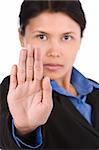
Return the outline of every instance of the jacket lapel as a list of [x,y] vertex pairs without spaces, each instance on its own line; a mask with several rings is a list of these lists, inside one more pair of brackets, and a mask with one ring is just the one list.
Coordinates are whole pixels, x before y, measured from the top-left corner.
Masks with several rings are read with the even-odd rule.
[[[99,115],[98,116],[96,114],[98,114],[99,114],[99,106],[99,101],[98,104],[98,110],[97,110],[95,104],[94,107],[94,116],[93,114],[94,118],[95,126],[94,128],[94,124],[92,125],[91,126],[88,122],[81,114],[75,107],[69,99],[69,98],[65,96],[60,94],[60,99],[64,100],[66,105],[65,106],[69,114],[71,115],[72,119],[79,123],[81,125],[88,130],[94,134],[99,137],[99,130],[98,131],[98,133],[96,127],[98,126],[98,130],[99,129],[99,125],[98,125],[99,123]],[[89,95],[91,94],[88,95],[88,100],[92,101],[90,100],[97,100],[95,99],[99,97],[98,95],[98,97],[92,96],[94,94]],[[96,122],[97,118],[98,117],[98,121],[97,120]],[[98,113],[96,112],[97,111],[98,111]],[[99,90],[98,91],[99,93]]]

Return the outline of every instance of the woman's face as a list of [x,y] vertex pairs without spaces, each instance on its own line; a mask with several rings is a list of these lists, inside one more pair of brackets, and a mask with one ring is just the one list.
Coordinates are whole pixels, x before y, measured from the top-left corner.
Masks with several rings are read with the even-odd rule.
[[71,70],[73,64],[77,53],[80,46],[81,36],[80,26],[75,21],[65,14],[59,12],[55,13],[43,12],[43,13],[36,17],[31,19],[26,27],[25,31],[25,35],[22,37],[21,35],[21,45],[23,42],[23,45],[21,46],[27,47],[27,45],[31,45],[35,47],[39,48],[42,54],[42,59],[44,67],[44,75],[48,76],[52,79],[61,79],[65,77],[67,73]]

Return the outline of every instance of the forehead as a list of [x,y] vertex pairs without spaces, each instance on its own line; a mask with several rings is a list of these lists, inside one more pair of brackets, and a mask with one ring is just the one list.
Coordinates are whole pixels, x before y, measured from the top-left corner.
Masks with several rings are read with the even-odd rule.
[[63,31],[67,29],[72,30],[79,30],[80,28],[79,24],[76,22],[71,18],[67,15],[63,13],[59,12],[54,13],[48,12],[44,12],[42,13],[36,17],[35,17],[31,19],[30,20],[28,25],[26,26],[31,30],[37,29],[42,30],[44,30],[42,29],[47,30],[55,31],[53,30],[58,29],[58,32],[60,29],[60,31],[64,30]]

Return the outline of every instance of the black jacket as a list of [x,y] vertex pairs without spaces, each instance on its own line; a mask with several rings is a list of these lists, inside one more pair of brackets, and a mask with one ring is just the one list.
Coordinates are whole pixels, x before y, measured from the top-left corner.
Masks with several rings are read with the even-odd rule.
[[[62,150],[63,149],[98,149],[99,147],[99,89],[94,88],[93,92],[88,95],[87,98],[87,103],[88,103],[93,106],[92,107],[92,121],[93,125],[91,126],[86,120],[74,106],[69,99],[65,96],[53,91],[53,99],[54,107],[50,116],[47,122],[44,126],[41,127],[42,129],[43,143],[40,149],[52,149],[50,150],[58,149]],[[13,139],[11,132],[11,122],[12,118],[8,108],[7,101],[7,95],[9,87],[9,77],[5,78],[0,87],[0,148],[14,149],[18,149],[19,148]],[[24,137],[22,137],[18,135],[22,140],[28,144],[35,143],[35,131],[32,132]]]

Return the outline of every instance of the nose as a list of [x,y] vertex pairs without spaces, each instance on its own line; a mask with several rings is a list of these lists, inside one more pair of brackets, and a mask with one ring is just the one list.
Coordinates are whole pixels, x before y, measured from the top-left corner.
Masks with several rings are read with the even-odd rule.
[[60,43],[56,40],[54,40],[49,43],[49,47],[47,52],[47,56],[50,57],[60,57],[61,55],[61,50]]

